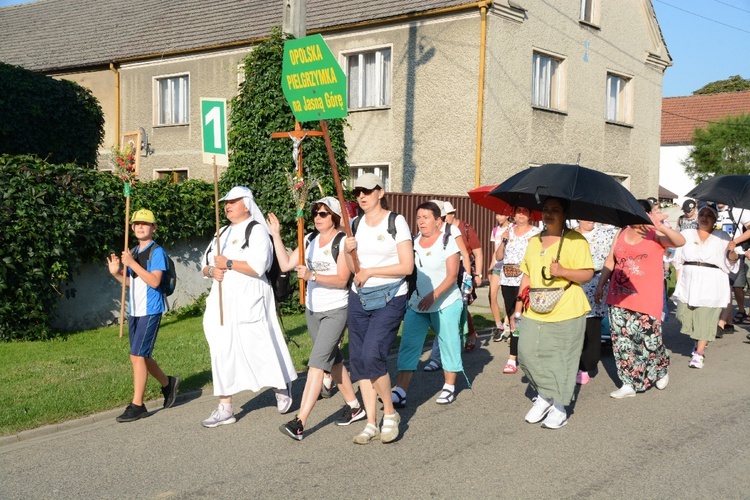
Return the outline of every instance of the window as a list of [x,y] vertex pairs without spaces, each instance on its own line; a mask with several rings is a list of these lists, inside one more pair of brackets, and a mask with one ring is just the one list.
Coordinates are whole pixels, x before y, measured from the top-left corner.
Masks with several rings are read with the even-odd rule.
[[156,125],[168,125],[189,124],[189,75],[174,76],[159,78],[155,78],[156,94]]
[[180,183],[186,181],[188,178],[188,170],[169,170],[167,171],[157,171],[156,173],[158,179],[166,179],[173,183]]
[[581,11],[580,20],[587,23],[597,25],[599,24],[599,0],[581,0]]
[[348,186],[351,190],[354,185],[354,181],[360,176],[366,173],[373,173],[382,179],[384,184],[383,188],[387,191],[390,191],[389,172],[389,166],[380,164],[378,165],[372,165],[350,166],[350,179],[348,182]]
[[560,110],[564,109],[564,80],[563,76],[564,66],[564,60],[550,55],[534,52],[533,59],[532,106]]
[[385,48],[347,55],[348,105],[349,109],[355,109],[390,106],[391,102],[391,48]]
[[632,122],[632,80],[627,77],[608,72],[606,86],[606,121],[631,124]]

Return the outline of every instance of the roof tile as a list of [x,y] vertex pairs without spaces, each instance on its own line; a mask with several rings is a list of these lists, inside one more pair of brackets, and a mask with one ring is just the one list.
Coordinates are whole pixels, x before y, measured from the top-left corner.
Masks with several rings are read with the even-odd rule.
[[746,114],[750,114],[750,91],[733,92],[666,98],[662,99],[662,116],[661,145],[682,145],[691,143],[695,128],[702,128],[725,117]]

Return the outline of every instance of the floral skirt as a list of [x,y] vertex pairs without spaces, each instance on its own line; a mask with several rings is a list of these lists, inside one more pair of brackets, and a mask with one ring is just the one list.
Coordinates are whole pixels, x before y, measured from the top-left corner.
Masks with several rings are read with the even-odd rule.
[[623,384],[630,385],[637,391],[645,391],[666,374],[669,366],[669,355],[664,346],[662,338],[661,320],[646,314],[614,306],[609,306],[609,316],[613,349],[618,375]]

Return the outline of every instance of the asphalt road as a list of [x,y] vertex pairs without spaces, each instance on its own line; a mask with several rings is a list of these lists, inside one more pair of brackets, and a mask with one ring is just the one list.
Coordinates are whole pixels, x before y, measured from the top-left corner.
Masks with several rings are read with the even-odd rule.
[[[176,406],[131,424],[117,424],[114,419],[121,409],[74,422],[0,439],[0,498],[408,498],[744,498],[750,496],[750,429],[746,412],[750,398],[749,344],[742,329],[710,345],[703,370],[688,369],[691,341],[679,332],[674,316],[665,326],[665,343],[672,353],[669,385],[664,391],[652,390],[624,400],[613,400],[607,395],[616,388],[612,351],[605,346],[601,369],[588,385],[580,387],[569,411],[569,424],[558,431],[523,422],[532,395],[522,374],[502,375],[509,345],[490,342],[486,334],[477,349],[463,357],[471,389],[462,380],[456,403],[440,407],[433,402],[442,385],[440,374],[417,372],[412,382],[407,408],[402,411],[402,436],[392,444],[353,445],[351,438],[363,428],[362,422],[340,428],[333,423],[343,402],[340,396],[318,402],[308,424],[307,437],[299,443],[282,435],[277,428],[295,415],[304,382],[294,383],[295,404],[290,415],[278,415],[272,391],[236,395],[238,423],[213,429],[202,428],[199,422],[210,414],[217,402],[213,395],[197,393],[182,395]],[[158,409],[162,402],[148,402],[148,409]]]

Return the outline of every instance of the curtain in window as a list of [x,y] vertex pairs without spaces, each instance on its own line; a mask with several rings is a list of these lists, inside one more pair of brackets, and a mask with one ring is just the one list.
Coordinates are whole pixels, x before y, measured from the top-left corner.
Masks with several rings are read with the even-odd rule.
[[366,107],[372,107],[378,105],[378,70],[376,62],[377,56],[377,52],[372,52],[363,54],[364,74],[364,81],[363,92],[364,100],[363,105]]
[[620,78],[613,75],[607,75],[607,119],[610,120],[617,121],[620,110],[619,107],[619,94],[620,96],[622,82]]
[[380,100],[379,104],[385,106],[390,105],[391,101],[390,99],[391,93],[391,53],[390,49],[381,51],[381,85]]
[[533,75],[532,98],[532,104],[541,107],[551,107],[551,89],[555,68],[552,59],[538,54],[534,54],[533,59]]
[[349,108],[358,108],[362,106],[360,88],[360,70],[359,55],[353,55],[348,58],[348,86],[349,90],[348,101]]

